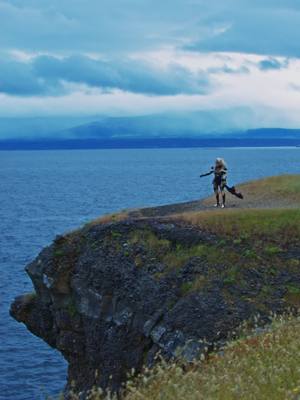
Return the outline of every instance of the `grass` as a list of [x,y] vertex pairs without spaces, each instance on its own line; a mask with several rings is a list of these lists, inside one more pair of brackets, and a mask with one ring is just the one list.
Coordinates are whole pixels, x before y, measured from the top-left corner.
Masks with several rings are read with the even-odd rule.
[[278,197],[292,201],[295,200],[300,200],[300,175],[280,175],[257,180],[253,181],[240,185],[240,187],[243,191],[244,187],[248,192],[253,194],[253,196],[260,197],[271,198]]
[[188,261],[194,258],[200,258],[204,262],[211,266],[214,266],[221,263],[228,266],[234,263],[238,262],[239,255],[231,249],[222,245],[216,244],[199,244],[189,247],[177,247],[165,254],[162,261],[167,265],[169,270],[172,269],[178,269],[185,265]]
[[236,283],[238,279],[239,272],[237,267],[233,266],[235,267],[231,267],[227,272],[226,270],[226,276],[224,278],[224,282],[226,285],[230,285]]
[[[169,240],[157,237],[154,233],[146,229],[139,229],[132,233],[128,239],[128,243],[131,247],[136,245],[139,248],[143,247],[143,255],[148,259],[153,257],[165,265],[165,269],[164,273],[168,273],[172,270],[178,270],[181,268],[192,259],[198,258],[212,266],[220,263],[220,261],[225,265],[231,265],[239,260],[239,254],[223,246],[223,242],[215,244],[199,244],[191,246],[185,246],[179,243],[175,244]],[[193,282],[185,286],[195,289],[195,290],[202,285],[199,284],[200,277],[197,277],[198,282]],[[144,265],[140,254],[135,257],[135,262],[137,266],[141,267]],[[160,273],[159,272],[159,276],[165,275]],[[187,292],[184,288],[182,292]]]
[[99,225],[115,222],[120,222],[126,220],[130,214],[126,210],[119,212],[105,215],[92,221],[85,225],[88,227],[91,227],[97,225],[101,224]]
[[56,258],[60,258],[60,257],[64,256],[65,253],[64,253],[63,249],[62,249],[58,247],[56,247],[53,252],[53,256]]
[[264,249],[264,253],[269,256],[271,256],[279,254],[282,250],[279,246],[273,245],[266,245]]
[[228,209],[226,212],[218,210],[210,212],[205,211],[184,213],[176,216],[175,218],[200,228],[231,240],[238,244],[251,241],[257,244],[261,241],[267,241],[275,246],[286,246],[300,243],[300,209]]
[[296,285],[289,284],[288,286],[287,284],[287,289],[289,294],[300,295],[300,287],[298,286],[294,286]]
[[192,281],[186,282],[182,284],[181,289],[181,295],[184,296],[192,292],[200,290],[205,287],[205,286],[207,283],[207,278],[204,276],[206,275],[199,275]]
[[154,255],[159,258],[163,257],[163,255],[169,252],[171,248],[171,243],[169,240],[160,238],[155,235],[151,230],[145,229],[138,229],[131,234],[128,240],[129,246],[143,246],[144,250],[148,253]]
[[111,234],[112,238],[118,238],[122,237],[122,234],[119,232],[115,231],[111,231]]
[[[266,254],[273,255],[280,252],[282,246],[299,245],[300,241],[300,175],[281,175],[283,176],[270,177],[246,183],[239,186],[239,189],[244,193],[245,198],[241,204],[246,208],[231,208],[224,210],[189,212],[178,215],[173,217],[196,226],[200,228],[232,240],[237,245],[246,243],[250,241],[257,247],[261,247],[268,243]],[[210,203],[212,199],[208,199],[204,201]]]
[[179,400],[183,399],[194,400],[231,400],[235,399],[252,400],[280,400],[297,399],[300,394],[300,319],[293,317],[287,317],[275,320],[270,329],[263,334],[249,336],[243,339],[229,343],[221,354],[211,354],[205,362],[198,361],[191,366],[183,366],[177,363],[169,364],[163,363],[155,367],[153,371],[147,372],[134,384],[130,383],[128,388],[129,392],[123,399],[130,400],[136,400],[140,399],[149,400]]
[[[276,207],[281,207],[284,205],[287,207],[296,207],[300,202],[300,174],[296,175],[284,175],[269,177],[244,183],[245,184],[238,185],[238,190],[244,194],[244,199],[242,204],[250,204],[254,207],[259,207],[259,203],[263,207],[267,206],[268,207],[270,203],[276,204]],[[211,203],[212,198],[204,200],[206,204]],[[228,197],[230,201],[234,198]]]

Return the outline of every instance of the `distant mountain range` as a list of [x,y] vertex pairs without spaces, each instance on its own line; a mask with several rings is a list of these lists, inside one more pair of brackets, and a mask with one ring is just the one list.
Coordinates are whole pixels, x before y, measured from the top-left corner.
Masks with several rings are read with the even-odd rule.
[[65,130],[60,134],[65,138],[81,139],[85,138],[94,139],[129,139],[138,138],[142,139],[151,138],[195,138],[205,138],[209,139],[216,138],[245,138],[296,139],[300,139],[300,129],[268,128],[253,129],[247,130],[235,129],[230,131],[226,130],[216,130],[208,129],[208,123],[203,123],[201,116],[195,113],[190,114],[168,115],[156,115],[133,117],[115,117],[105,118]]
[[28,139],[57,138],[60,136],[60,132],[82,125],[87,124],[98,117],[92,116],[87,117],[67,116],[59,116],[55,117],[5,117],[0,118],[0,139]]
[[[300,145],[300,129],[265,128],[248,130],[236,129],[231,131],[221,130],[216,131],[212,129],[213,121],[201,112],[194,113],[163,115],[153,115],[133,117],[80,117],[18,118],[14,119],[4,118],[0,119],[0,149],[34,149],[85,148],[172,147],[183,147],[266,146],[295,146]],[[222,115],[218,124],[222,124]]]

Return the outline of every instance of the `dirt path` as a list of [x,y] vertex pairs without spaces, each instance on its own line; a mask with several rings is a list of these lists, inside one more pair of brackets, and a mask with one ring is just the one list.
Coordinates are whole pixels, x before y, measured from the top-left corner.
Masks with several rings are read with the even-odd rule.
[[[226,195],[226,208],[224,212],[228,209],[259,208],[300,208],[300,175],[283,175],[276,177],[272,177],[245,183],[237,186],[237,191],[241,191],[245,199],[241,200],[227,192]],[[215,210],[214,205],[216,201],[214,196],[201,200],[155,207],[151,207],[137,210],[129,211],[128,215],[132,218],[146,217],[162,217],[185,212],[200,211],[211,211]]]

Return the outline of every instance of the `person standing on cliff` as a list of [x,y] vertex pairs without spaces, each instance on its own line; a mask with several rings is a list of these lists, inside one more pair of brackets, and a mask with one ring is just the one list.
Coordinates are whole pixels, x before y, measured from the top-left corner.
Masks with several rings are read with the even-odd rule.
[[[217,158],[215,161],[215,166],[211,167],[211,171],[205,174],[201,174],[200,177],[208,176],[209,175],[214,174],[213,185],[213,187],[216,198],[217,204],[216,202],[215,207],[218,207],[225,208],[225,199],[226,201],[225,187],[227,187],[227,166],[223,158]],[[222,197],[222,204],[220,204],[220,194]]]

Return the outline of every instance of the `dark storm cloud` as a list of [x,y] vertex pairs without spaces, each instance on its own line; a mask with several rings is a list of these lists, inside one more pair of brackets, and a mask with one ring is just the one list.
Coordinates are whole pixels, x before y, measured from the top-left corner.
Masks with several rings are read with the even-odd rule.
[[12,95],[26,96],[35,95],[63,94],[67,91],[65,83],[83,84],[106,91],[119,90],[150,95],[204,94],[210,90],[210,84],[207,74],[203,72],[193,73],[186,69],[177,65],[171,65],[167,68],[156,68],[144,62],[126,59],[119,61],[101,61],[82,56],[71,56],[62,59],[50,56],[39,56],[28,62],[11,61],[0,60],[0,92]]

